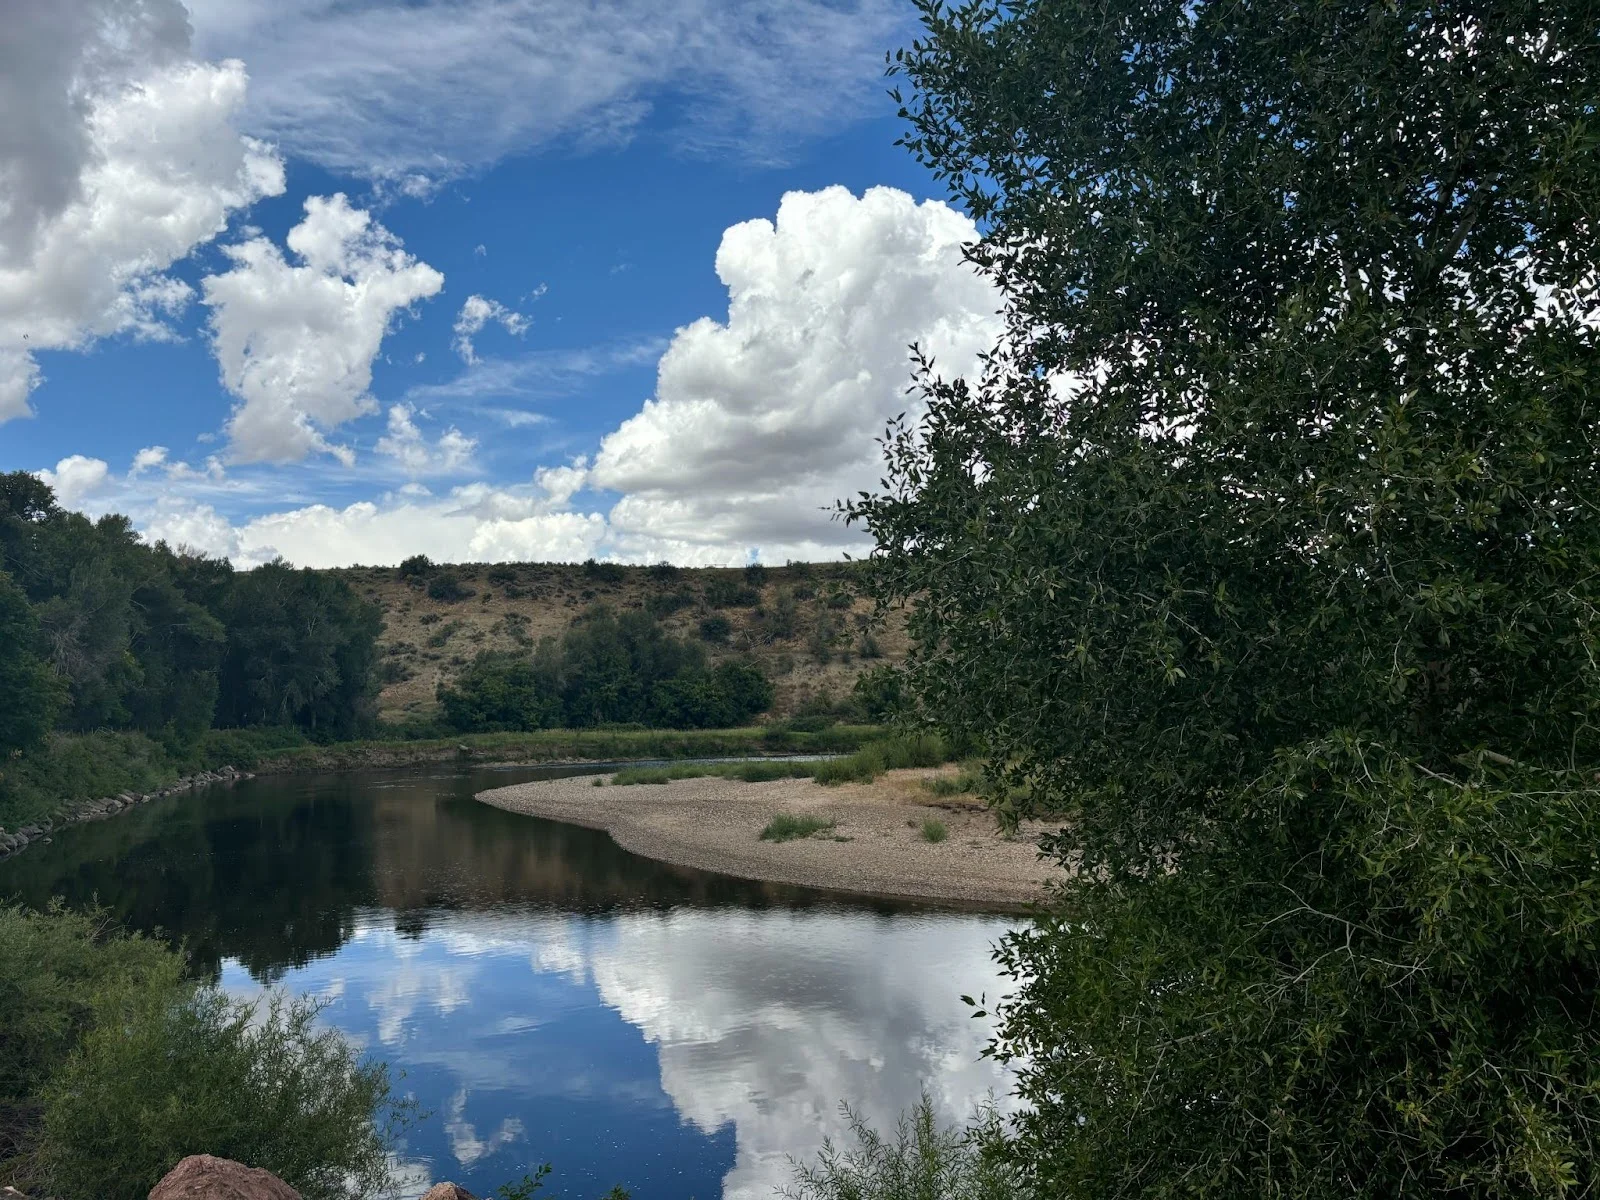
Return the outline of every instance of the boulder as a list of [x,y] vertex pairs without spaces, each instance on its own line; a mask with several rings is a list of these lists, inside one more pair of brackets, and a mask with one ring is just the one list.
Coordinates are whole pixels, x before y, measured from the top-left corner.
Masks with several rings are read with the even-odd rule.
[[300,1193],[267,1170],[249,1167],[237,1162],[208,1155],[192,1155],[181,1160],[150,1192],[147,1200],[302,1200]]
[[477,1200],[474,1196],[464,1188],[451,1182],[442,1182],[435,1185],[423,1196],[422,1200]]

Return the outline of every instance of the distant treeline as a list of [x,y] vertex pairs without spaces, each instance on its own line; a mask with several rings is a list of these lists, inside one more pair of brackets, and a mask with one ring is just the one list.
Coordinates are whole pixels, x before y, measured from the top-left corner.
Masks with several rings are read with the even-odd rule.
[[[113,514],[94,520],[59,507],[49,486],[30,474],[0,474],[0,757],[32,748],[51,732],[129,731],[145,734],[172,750],[214,729],[293,729],[318,742],[339,741],[378,733],[375,710],[380,612],[335,573],[297,570],[280,561],[242,572],[221,559],[143,543],[126,517]],[[774,688],[757,666],[739,659],[710,666],[702,645],[666,633],[653,612],[599,607],[580,617],[565,635],[515,655],[484,654],[440,694],[444,724],[455,732],[491,732],[622,723],[674,729],[736,726],[771,707]],[[419,558],[402,565],[399,575],[455,585],[455,576]]]
[[320,741],[368,733],[373,724],[373,669],[381,614],[338,578],[277,563],[238,572],[225,560],[144,544],[123,515],[107,515],[96,521],[59,507],[49,486],[27,473],[0,474],[0,755],[27,749],[52,731],[130,730],[180,744],[212,728],[296,727]]
[[664,728],[705,728],[737,726],[772,706],[773,685],[753,662],[732,659],[710,667],[701,644],[671,635],[646,611],[634,610],[618,613],[600,605],[579,618],[560,639],[546,638],[530,653],[483,652],[451,685],[441,685],[438,693],[446,723],[459,732],[491,732],[628,723]]

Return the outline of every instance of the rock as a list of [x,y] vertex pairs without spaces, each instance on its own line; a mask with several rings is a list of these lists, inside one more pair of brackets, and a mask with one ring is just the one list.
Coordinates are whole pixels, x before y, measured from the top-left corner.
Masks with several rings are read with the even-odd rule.
[[464,1188],[451,1182],[442,1182],[435,1185],[423,1196],[421,1200],[478,1200]]
[[209,1155],[193,1155],[182,1160],[150,1191],[148,1200],[301,1200],[300,1193],[267,1171]]
[[31,839],[40,835],[42,831],[37,824],[30,824],[20,828],[18,832],[21,835]]
[[9,1186],[0,1188],[0,1200],[27,1200],[24,1194]]

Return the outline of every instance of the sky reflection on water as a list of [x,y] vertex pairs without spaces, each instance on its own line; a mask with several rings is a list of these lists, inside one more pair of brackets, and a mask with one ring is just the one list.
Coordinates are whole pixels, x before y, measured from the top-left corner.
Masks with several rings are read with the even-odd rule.
[[[640,1200],[768,1197],[791,1176],[788,1155],[805,1156],[844,1131],[841,1100],[883,1128],[927,1090],[946,1119],[964,1119],[987,1093],[1005,1094],[1003,1070],[980,1055],[990,1027],[970,1018],[959,994],[1004,991],[988,948],[1012,921],[994,916],[854,905],[794,889],[776,889],[666,868],[621,852],[602,834],[513,817],[470,801],[471,790],[504,781],[478,773],[339,781],[262,781],[233,792],[68,832],[27,868],[0,873],[0,893],[94,892],[132,924],[160,924],[210,948],[223,986],[246,995],[272,983],[326,999],[325,1019],[405,1075],[400,1085],[431,1114],[408,1134],[402,1153],[416,1194],[432,1180],[451,1178],[482,1194],[548,1160],[554,1195],[593,1198],[621,1182]],[[237,891],[238,881],[273,882],[255,903]]]

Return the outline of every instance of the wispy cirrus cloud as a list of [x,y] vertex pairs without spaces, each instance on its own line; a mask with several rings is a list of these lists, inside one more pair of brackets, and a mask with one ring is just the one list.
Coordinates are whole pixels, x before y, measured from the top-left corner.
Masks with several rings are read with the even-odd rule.
[[[458,376],[440,383],[415,385],[406,392],[405,401],[421,406],[444,402],[473,402],[504,398],[551,399],[575,394],[590,379],[654,363],[668,346],[668,338],[650,336],[604,343],[596,346],[534,351],[511,358],[473,358]],[[520,423],[532,423],[525,416]]]
[[656,111],[672,144],[694,154],[734,149],[748,158],[781,162],[796,140],[828,132],[882,102],[882,56],[915,26],[915,12],[905,0],[417,0],[401,6],[382,0],[189,0],[198,43],[206,54],[242,57],[252,69],[249,127],[322,166],[386,181],[403,194],[427,195],[431,183],[552,142],[589,146],[625,144]]

